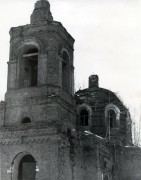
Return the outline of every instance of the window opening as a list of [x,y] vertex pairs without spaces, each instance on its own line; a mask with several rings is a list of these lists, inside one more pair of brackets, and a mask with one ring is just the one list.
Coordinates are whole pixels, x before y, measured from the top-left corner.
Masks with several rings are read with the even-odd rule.
[[114,110],[109,110],[108,113],[108,119],[110,128],[112,128],[116,127],[116,114]]
[[71,129],[69,127],[67,130],[67,136],[70,137],[71,135]]
[[88,126],[89,125],[88,120],[88,111],[84,109],[82,111],[81,109],[80,116],[80,122],[81,126]]
[[37,84],[38,67],[38,50],[37,48],[33,48],[29,50],[24,54],[23,54],[22,58],[23,56],[24,66],[24,74],[23,72],[24,80],[24,87],[36,86]]
[[23,119],[22,122],[23,124],[30,123],[31,123],[31,122],[30,118],[27,117]]
[[69,76],[69,57],[67,53],[67,52],[64,51],[63,53],[62,66],[62,89],[66,91],[67,92],[69,92],[69,85],[70,81]]

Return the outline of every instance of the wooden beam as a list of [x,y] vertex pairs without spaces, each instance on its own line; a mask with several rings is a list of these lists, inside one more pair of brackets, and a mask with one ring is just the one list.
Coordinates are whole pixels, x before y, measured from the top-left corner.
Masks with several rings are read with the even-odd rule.
[[32,53],[28,54],[24,54],[21,56],[25,58],[26,57],[37,56],[39,54],[37,53]]

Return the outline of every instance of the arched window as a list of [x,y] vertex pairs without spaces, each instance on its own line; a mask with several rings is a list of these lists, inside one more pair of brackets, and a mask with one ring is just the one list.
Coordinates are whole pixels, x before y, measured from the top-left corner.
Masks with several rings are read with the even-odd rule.
[[22,124],[24,124],[31,123],[31,119],[29,117],[25,117],[24,119],[23,117]]
[[23,82],[19,82],[23,84],[20,86],[27,87],[37,86],[37,82],[38,70],[38,49],[35,47],[31,47],[27,48],[29,47],[25,48],[25,50],[22,55],[22,60],[20,74],[21,72],[21,80],[23,80]]
[[34,158],[30,155],[25,155],[21,160],[19,164],[18,171],[18,180],[35,180],[36,172],[36,162]]
[[69,62],[69,56],[67,52],[65,51],[63,51],[62,58],[62,89],[67,92],[70,92],[70,77]]
[[111,103],[112,104],[108,104],[105,108],[105,123],[107,127],[107,129],[108,131],[113,128],[120,128],[120,108],[119,110],[118,106],[115,105]]
[[91,123],[92,113],[92,109],[90,105],[84,103],[79,105],[78,105],[77,109],[78,117],[78,125],[79,127],[83,127],[84,125],[84,128],[89,129],[89,126],[90,128],[92,121]]
[[110,128],[112,128],[116,127],[116,114],[114,110],[110,109],[108,112],[108,121]]
[[86,109],[82,109],[80,112],[80,125],[83,126],[89,126],[89,122],[87,121],[89,121],[89,117],[88,112]]

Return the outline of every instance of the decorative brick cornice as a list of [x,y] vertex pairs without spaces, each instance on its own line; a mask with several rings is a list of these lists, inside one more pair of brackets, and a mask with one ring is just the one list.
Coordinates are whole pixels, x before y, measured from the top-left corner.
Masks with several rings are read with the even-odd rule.
[[4,139],[8,139],[26,137],[31,137],[44,136],[55,135],[57,132],[56,128],[52,128],[40,129],[36,127],[31,127],[27,130],[23,130],[25,129],[22,130],[22,129],[23,128],[25,127],[22,127],[21,128],[21,130],[16,130],[18,129],[17,128],[19,129],[21,127],[19,127],[12,127],[14,128],[1,129],[0,137],[0,141]]
[[47,143],[49,139],[49,137],[45,136],[30,137],[24,136],[20,138],[15,138],[9,139],[11,138],[7,139],[9,138],[5,139],[0,139],[0,144],[3,145],[9,145],[9,146],[13,145],[28,144],[35,144],[33,143],[37,144],[38,142],[38,144],[43,143]]

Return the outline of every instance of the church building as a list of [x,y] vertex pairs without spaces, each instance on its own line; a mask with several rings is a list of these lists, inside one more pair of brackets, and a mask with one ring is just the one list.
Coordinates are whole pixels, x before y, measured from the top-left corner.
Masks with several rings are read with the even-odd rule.
[[0,180],[141,180],[141,149],[132,144],[131,120],[129,111],[114,93],[106,89],[99,87],[99,77],[96,75],[90,75],[88,88],[77,91],[74,95],[74,39],[67,31],[60,22],[54,21],[50,9],[50,3],[46,0],[40,0],[35,3],[35,6],[30,18],[30,24],[11,28],[10,33],[10,53],[8,65],[8,70],[7,91],[5,95],[5,101],[0,102]]

